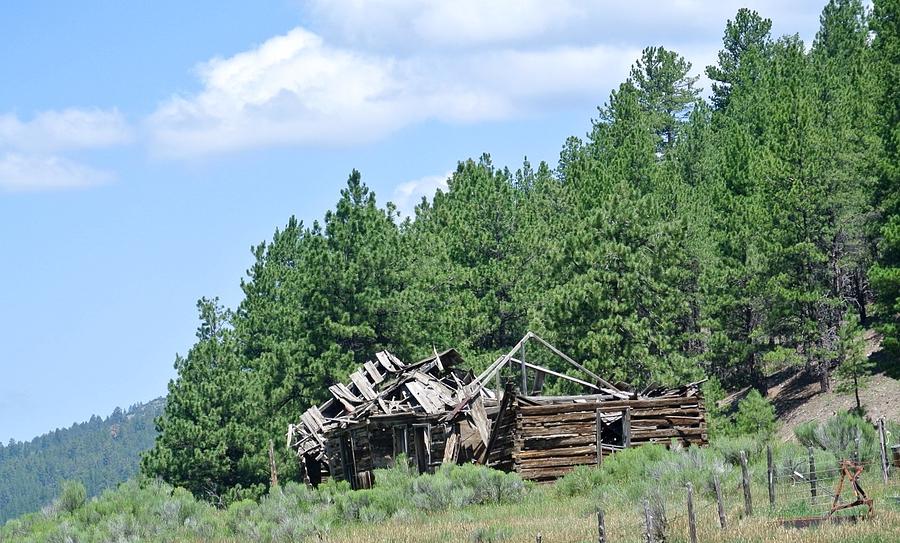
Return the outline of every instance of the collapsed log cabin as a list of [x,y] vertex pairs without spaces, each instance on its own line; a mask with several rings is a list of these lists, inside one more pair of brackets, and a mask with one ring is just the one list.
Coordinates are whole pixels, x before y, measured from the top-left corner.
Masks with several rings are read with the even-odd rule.
[[[391,467],[399,455],[405,455],[420,473],[430,472],[443,463],[475,462],[506,471],[515,471],[527,480],[551,481],[582,465],[600,465],[608,455],[625,448],[648,443],[707,444],[704,403],[697,382],[671,389],[651,386],[637,393],[621,382],[613,386],[532,332],[528,332],[520,342],[478,376],[461,368],[464,359],[453,348],[408,365],[384,350],[349,376],[351,381],[330,386],[331,399],[302,413],[299,423],[288,426],[287,445],[297,453],[306,481],[315,486],[326,477],[348,481],[354,489],[372,486],[375,469]],[[525,346],[533,341],[583,376],[575,377],[525,360]],[[542,395],[547,378],[559,378],[585,390],[584,395]]]

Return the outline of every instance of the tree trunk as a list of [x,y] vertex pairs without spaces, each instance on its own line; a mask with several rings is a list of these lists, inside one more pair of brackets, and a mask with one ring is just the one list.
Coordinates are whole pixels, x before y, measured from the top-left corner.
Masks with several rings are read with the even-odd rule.
[[830,392],[830,383],[829,372],[827,366],[823,364],[819,371],[820,388],[821,392]]
[[860,270],[857,270],[854,276],[854,293],[859,312],[860,324],[865,327],[867,323],[866,296],[866,292],[863,283],[864,279]]

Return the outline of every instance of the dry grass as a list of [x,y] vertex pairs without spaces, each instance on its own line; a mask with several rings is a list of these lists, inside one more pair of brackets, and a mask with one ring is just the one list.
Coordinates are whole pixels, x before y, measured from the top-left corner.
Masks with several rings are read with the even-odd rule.
[[[490,541],[531,542],[539,532],[546,543],[597,541],[596,506],[586,498],[570,498],[556,499],[548,497],[544,499],[529,499],[525,503],[495,506],[482,506],[422,516],[417,515],[374,524],[352,524],[334,527],[321,540],[332,543],[445,542]],[[724,531],[719,528],[716,509],[712,503],[698,502],[697,524],[699,541],[713,543],[759,542],[807,543],[853,542],[890,543],[900,541],[900,511],[887,505],[882,501],[872,518],[853,524],[829,525],[803,529],[784,528],[764,510],[754,517],[739,519],[740,506],[731,503],[728,508],[728,527]],[[606,512],[607,541],[611,543],[642,542],[643,519],[639,503]],[[683,512],[684,503],[667,504],[669,521],[668,538],[670,542],[688,541],[687,519]]]

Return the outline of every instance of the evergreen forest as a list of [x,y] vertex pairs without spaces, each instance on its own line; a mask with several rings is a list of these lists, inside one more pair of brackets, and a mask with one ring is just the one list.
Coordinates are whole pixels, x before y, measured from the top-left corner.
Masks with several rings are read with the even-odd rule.
[[154,421],[163,411],[164,399],[159,398],[146,404],[137,404],[126,410],[118,408],[106,418],[94,416],[87,422],[77,423],[68,428],[57,429],[27,442],[11,441],[0,446],[0,525],[7,520],[39,509],[50,504],[59,493],[64,481],[80,481],[88,497],[98,495],[104,490],[114,488],[122,482],[137,475],[141,453],[152,447],[156,436]]
[[[474,370],[483,369],[531,329],[607,380],[643,387],[652,383],[674,385],[708,378],[705,392],[710,403],[724,391],[749,386],[765,394],[770,373],[792,366],[806,372],[823,388],[863,386],[870,370],[860,346],[864,329],[878,329],[890,361],[900,346],[900,0],[876,0],[871,8],[858,0],[829,0],[821,14],[821,27],[810,44],[795,35],[774,36],[765,14],[742,8],[726,24],[716,64],[695,67],[678,52],[658,45],[645,48],[625,79],[601,102],[586,134],[564,140],[556,164],[524,162],[510,169],[493,163],[489,155],[460,161],[446,188],[418,205],[413,217],[402,217],[391,203],[378,201],[359,171],[352,170],[332,209],[310,224],[293,217],[252,250],[253,261],[241,282],[243,298],[236,308],[225,307],[214,297],[200,299],[196,343],[178,359],[155,444],[141,462],[142,472],[219,505],[264,495],[270,482],[268,443],[282,444],[287,427],[305,409],[326,399],[329,387],[383,348],[410,362],[439,349],[455,347]],[[281,479],[294,479],[297,462],[288,449],[275,447]],[[707,90],[698,86],[701,73],[712,83]]]

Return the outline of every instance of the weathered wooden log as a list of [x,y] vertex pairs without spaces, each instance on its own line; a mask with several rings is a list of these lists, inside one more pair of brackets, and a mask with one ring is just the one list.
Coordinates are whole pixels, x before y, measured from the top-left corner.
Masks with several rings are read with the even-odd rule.
[[698,398],[680,397],[660,398],[636,400],[620,400],[601,402],[568,403],[536,406],[520,406],[519,411],[523,417],[534,415],[547,415],[579,411],[593,411],[600,408],[606,411],[616,408],[630,407],[634,409],[667,407],[690,408],[698,409]]

